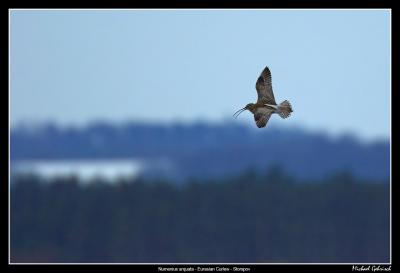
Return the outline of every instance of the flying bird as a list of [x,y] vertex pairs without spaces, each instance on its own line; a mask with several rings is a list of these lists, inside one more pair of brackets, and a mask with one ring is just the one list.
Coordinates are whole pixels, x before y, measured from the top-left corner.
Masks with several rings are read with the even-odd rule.
[[276,104],[273,92],[271,78],[271,73],[267,65],[264,69],[261,74],[258,78],[255,86],[258,94],[258,99],[256,103],[249,103],[243,108],[234,113],[233,117],[237,118],[237,116],[246,110],[248,110],[254,115],[254,119],[258,128],[265,127],[268,121],[273,113],[277,113],[280,117],[284,119],[290,116],[293,111],[290,103],[286,100],[278,105]]

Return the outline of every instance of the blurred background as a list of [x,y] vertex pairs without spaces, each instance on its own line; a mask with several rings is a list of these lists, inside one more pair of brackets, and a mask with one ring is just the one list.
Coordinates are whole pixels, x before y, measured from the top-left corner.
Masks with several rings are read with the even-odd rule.
[[[89,262],[178,262],[325,263],[390,263],[390,99],[391,85],[390,10],[11,10],[9,14],[10,26],[10,241],[10,262],[84,263]],[[234,120],[232,114],[257,98],[254,82],[266,65],[271,69],[276,101],[290,100],[294,110],[290,118],[283,120],[277,115],[272,116],[266,128],[258,129],[249,111]]]

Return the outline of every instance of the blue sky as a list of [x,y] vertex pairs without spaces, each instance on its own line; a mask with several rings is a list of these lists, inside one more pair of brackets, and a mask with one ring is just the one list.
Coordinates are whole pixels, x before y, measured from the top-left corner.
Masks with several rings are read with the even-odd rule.
[[390,135],[390,12],[385,10],[93,10],[11,10],[10,15],[10,100],[11,127],[23,122],[39,122],[51,120],[63,125],[82,125],[95,120],[122,122],[133,120],[159,122],[191,122],[200,120],[214,122],[232,121],[254,125],[253,118],[249,112],[242,114],[238,120],[231,120],[233,112],[256,99],[255,82],[263,68],[268,65],[272,72],[272,81],[276,100],[280,102],[287,98],[292,104],[295,113],[285,121],[274,115],[270,121],[272,126],[302,127],[314,130],[322,130],[332,134],[353,133],[365,139],[386,138]]

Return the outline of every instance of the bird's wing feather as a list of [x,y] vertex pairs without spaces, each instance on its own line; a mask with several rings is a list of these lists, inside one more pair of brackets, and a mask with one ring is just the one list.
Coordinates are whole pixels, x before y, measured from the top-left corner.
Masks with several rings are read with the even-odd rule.
[[257,80],[256,84],[256,88],[258,95],[258,103],[268,104],[272,104],[276,105],[272,87],[271,74],[271,73],[268,67],[265,67],[261,74]]
[[254,113],[254,119],[258,128],[260,128],[265,127],[270,117],[274,110],[268,107],[258,107]]

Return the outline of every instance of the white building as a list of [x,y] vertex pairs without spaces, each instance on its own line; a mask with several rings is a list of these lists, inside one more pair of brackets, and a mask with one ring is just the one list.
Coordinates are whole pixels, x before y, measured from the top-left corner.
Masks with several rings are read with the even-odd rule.
[[15,161],[10,163],[11,171],[11,175],[19,175],[34,174],[46,179],[50,179],[58,177],[68,177],[75,176],[84,183],[90,182],[95,178],[100,178],[103,180],[111,183],[115,181],[119,178],[133,178],[138,176],[144,169],[144,162],[137,160],[24,160],[22,161]]

